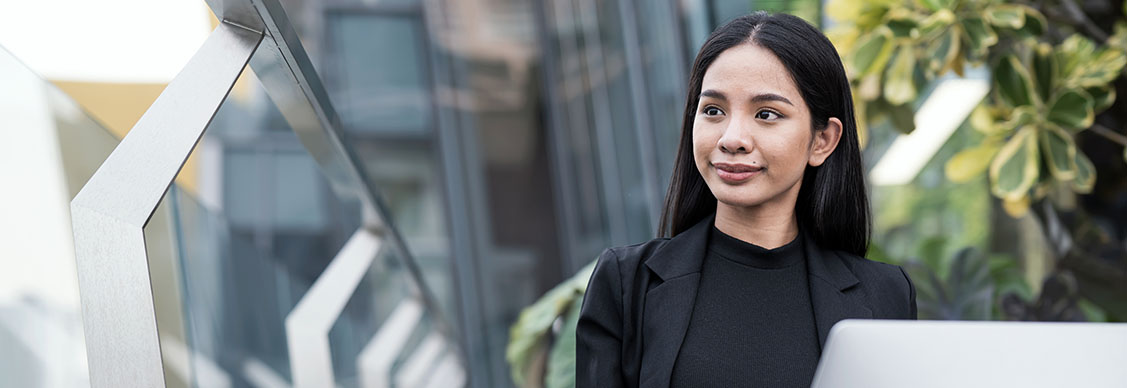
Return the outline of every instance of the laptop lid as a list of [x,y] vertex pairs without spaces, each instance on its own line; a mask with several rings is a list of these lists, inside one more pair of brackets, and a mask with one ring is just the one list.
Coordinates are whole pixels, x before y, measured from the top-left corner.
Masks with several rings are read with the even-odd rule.
[[812,384],[816,388],[991,387],[1090,387],[1127,388],[1127,324],[1091,323],[854,320],[843,320],[831,329]]

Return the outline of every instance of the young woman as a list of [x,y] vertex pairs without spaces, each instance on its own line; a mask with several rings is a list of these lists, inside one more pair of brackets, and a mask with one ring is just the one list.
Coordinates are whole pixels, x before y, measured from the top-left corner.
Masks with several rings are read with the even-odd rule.
[[690,77],[682,133],[658,239],[635,245],[608,249],[601,256],[588,286],[577,329],[577,387],[809,387],[827,334],[834,323],[847,318],[915,319],[915,290],[905,272],[899,267],[865,260],[870,230],[870,217],[849,83],[835,48],[819,30],[792,15],[759,13],[738,18],[714,31],[697,54]]

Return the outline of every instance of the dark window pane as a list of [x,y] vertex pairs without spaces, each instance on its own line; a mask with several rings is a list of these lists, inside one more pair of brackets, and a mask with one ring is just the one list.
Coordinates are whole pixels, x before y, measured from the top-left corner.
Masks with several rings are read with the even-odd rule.
[[424,132],[431,123],[429,83],[424,59],[421,21],[415,17],[351,14],[330,16],[330,44],[334,53],[332,60],[335,64],[334,102],[346,127],[357,132]]

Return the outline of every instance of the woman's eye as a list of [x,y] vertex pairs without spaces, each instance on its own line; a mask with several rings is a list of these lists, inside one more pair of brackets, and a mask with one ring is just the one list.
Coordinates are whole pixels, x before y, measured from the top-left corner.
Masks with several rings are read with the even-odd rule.
[[758,112],[755,117],[758,119],[767,120],[774,120],[780,118],[779,114],[775,112],[767,110],[763,110]]
[[719,108],[712,106],[711,106],[704,108],[703,113],[708,116],[715,116],[723,114],[723,110],[722,112]]

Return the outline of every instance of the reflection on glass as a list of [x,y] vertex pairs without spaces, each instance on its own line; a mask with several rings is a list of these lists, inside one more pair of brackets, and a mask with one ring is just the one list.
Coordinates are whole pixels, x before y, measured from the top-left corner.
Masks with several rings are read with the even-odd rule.
[[[5,384],[28,387],[77,386],[88,384],[78,290],[69,220],[69,201],[94,170],[84,163],[100,164],[117,141],[81,111],[73,101],[33,73],[8,52],[0,47],[0,130],[5,138],[0,143],[0,179],[4,182],[3,199],[0,203],[0,372]],[[90,151],[65,159],[64,147],[89,140]]]
[[363,131],[413,133],[427,131],[431,123],[431,117],[428,69],[424,64],[421,19],[408,16],[394,16],[341,13],[329,18],[329,42],[336,51],[336,65],[332,72],[335,88],[334,101],[346,127],[355,131]]
[[359,204],[353,199],[336,197],[314,163],[264,93],[250,71],[242,76],[234,91],[215,116],[198,150],[201,165],[212,166],[200,173],[199,198],[182,191],[174,191],[178,232],[191,351],[201,356],[193,366],[198,381],[218,378],[207,374],[218,374],[240,387],[278,379],[290,381],[290,359],[287,355],[285,318],[359,225]]
[[[357,287],[327,277],[326,269],[347,255],[341,250],[362,224],[359,199],[343,196],[332,189],[309,154],[266,95],[256,78],[248,71],[216,115],[196,152],[202,166],[198,194],[174,189],[168,199],[174,202],[177,238],[183,273],[184,301],[194,382],[217,381],[237,387],[270,385],[277,382],[294,382],[296,368],[318,361],[308,354],[288,354],[294,348],[289,336],[306,329],[286,322],[295,317],[295,307],[309,296],[314,286],[347,289],[343,312],[338,316],[316,316],[334,323],[328,337],[336,386],[357,386],[362,377],[372,371],[359,365],[366,345],[381,331],[395,307],[416,297],[423,286],[415,284],[388,239],[380,239],[381,250],[370,252],[371,257],[350,256],[371,264]],[[413,173],[409,165],[405,172],[422,181],[380,188],[393,194],[390,202],[399,214],[412,215],[429,206],[413,195],[421,183],[433,179]],[[433,332],[435,326],[449,329],[448,325],[434,325],[433,306],[423,306],[422,318],[400,330],[405,335],[416,332]],[[378,357],[413,357],[418,350],[411,345],[396,354],[387,349],[369,350]],[[435,221],[408,217],[407,230],[419,232]],[[445,347],[433,357],[457,354],[457,347]],[[446,250],[430,250],[431,257],[444,254]],[[397,367],[390,369],[393,378],[401,373]],[[318,304],[334,302],[317,299]],[[434,263],[446,263],[438,257]]]

